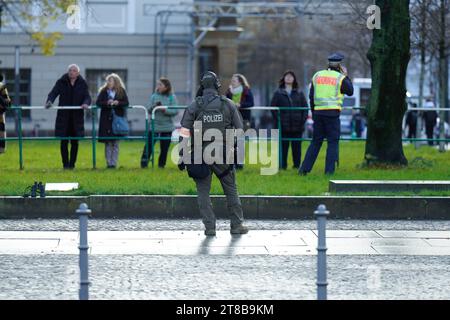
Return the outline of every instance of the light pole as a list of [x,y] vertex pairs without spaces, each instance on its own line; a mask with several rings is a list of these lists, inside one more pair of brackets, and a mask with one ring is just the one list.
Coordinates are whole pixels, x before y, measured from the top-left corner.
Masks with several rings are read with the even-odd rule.
[[[16,45],[15,48],[15,61],[14,82],[14,100],[13,102],[15,107],[18,107],[20,104],[20,46]],[[21,110],[16,110],[15,123],[15,128],[17,132],[18,128],[19,117],[21,117]]]

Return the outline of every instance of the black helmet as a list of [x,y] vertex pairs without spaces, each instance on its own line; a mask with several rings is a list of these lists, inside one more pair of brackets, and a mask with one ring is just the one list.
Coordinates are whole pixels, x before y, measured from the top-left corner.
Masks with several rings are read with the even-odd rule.
[[221,86],[219,79],[215,73],[211,71],[207,71],[203,76],[201,80],[201,86],[205,89],[210,89],[214,88],[215,89],[219,89]]

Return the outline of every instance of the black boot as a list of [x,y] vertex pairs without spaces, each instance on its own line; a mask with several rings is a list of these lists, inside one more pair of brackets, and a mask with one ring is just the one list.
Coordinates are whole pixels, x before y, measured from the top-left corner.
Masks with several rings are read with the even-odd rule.
[[206,229],[204,233],[205,235],[206,236],[211,237],[215,237],[216,235],[216,230],[214,229]]
[[231,227],[230,232],[230,233],[234,235],[238,235],[247,234],[249,232],[249,228],[241,224],[240,225],[234,226]]

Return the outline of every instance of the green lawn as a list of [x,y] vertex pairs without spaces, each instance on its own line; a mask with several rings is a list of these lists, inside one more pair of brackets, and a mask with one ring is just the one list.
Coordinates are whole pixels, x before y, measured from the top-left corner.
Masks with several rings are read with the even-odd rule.
[[[116,170],[105,169],[104,150],[103,144],[99,144],[97,148],[97,170],[92,170],[92,148],[90,142],[81,142],[77,168],[73,171],[62,171],[59,150],[59,143],[54,141],[24,141],[24,156],[25,170],[19,171],[18,143],[9,141],[6,154],[0,155],[0,195],[22,195],[25,188],[35,181],[50,182],[80,182],[80,189],[68,194],[74,195],[111,194],[145,194],[149,195],[166,194],[195,194],[195,185],[185,172],[180,172],[175,165],[170,162],[166,169],[140,169],[140,156],[143,146],[143,142],[120,142],[120,168]],[[359,142],[342,142],[340,167],[333,179],[363,180],[368,179],[413,180],[450,180],[450,155],[425,146],[416,151],[413,146],[406,146],[405,151],[410,163],[409,168],[365,169],[360,167],[364,152],[364,144]],[[238,173],[238,182],[239,190],[242,195],[323,195],[327,193],[329,177],[323,176],[325,148],[323,149],[312,173],[306,177],[300,177],[295,170],[291,169],[274,176],[260,176],[258,166],[246,166],[245,170]],[[212,194],[222,194],[219,182],[214,178]],[[420,195],[445,195],[450,196],[450,192],[424,192]],[[309,143],[303,143],[303,154],[304,154]],[[395,195],[408,195],[398,193]]]

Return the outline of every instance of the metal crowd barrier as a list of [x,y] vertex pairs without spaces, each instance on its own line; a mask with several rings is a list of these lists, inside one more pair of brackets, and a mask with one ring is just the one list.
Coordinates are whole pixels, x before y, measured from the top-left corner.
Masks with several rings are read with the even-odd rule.
[[[152,167],[154,167],[154,147],[155,141],[168,140],[172,138],[155,137],[154,126],[155,115],[158,110],[170,109],[175,110],[182,110],[187,109],[187,106],[158,106],[153,108],[151,114],[151,141],[152,149],[151,157]],[[310,111],[310,108],[290,107],[255,106],[250,108],[243,108],[239,110],[254,111],[260,110],[273,111]],[[312,138],[282,138],[282,132],[280,129],[279,140],[279,163],[281,163],[282,150],[281,150],[283,141],[312,141]],[[446,111],[450,112],[450,108],[435,108],[431,109],[427,108],[409,108],[408,111],[434,111],[438,112],[442,111]],[[350,137],[352,138],[341,137],[340,141],[366,141],[366,138],[358,138]],[[427,142],[430,140],[417,138],[413,139],[403,138],[402,141],[407,142]],[[365,110],[365,107],[343,107],[342,110]],[[277,124],[278,128],[281,128],[281,116],[280,112],[277,112]],[[450,139],[433,139],[431,140],[438,143],[443,142],[445,143],[450,142]]]
[[[152,167],[154,167],[154,144],[155,140],[154,127],[154,122],[156,111],[161,110],[167,109],[171,109],[182,110],[187,109],[187,106],[159,106],[152,109],[151,120],[151,130],[152,152]],[[311,108],[302,108],[282,107],[257,106],[249,108],[243,108],[239,110],[255,111],[259,110],[274,111],[281,111],[285,110],[296,111],[309,111]],[[282,149],[281,151],[282,145],[282,141],[286,141],[288,139],[283,139],[281,133],[279,136],[279,163],[281,163]],[[281,128],[281,121],[280,112],[277,112],[277,122],[278,128]],[[156,140],[167,140],[172,138],[159,138]]]
[[[187,109],[187,106],[159,106],[152,109],[151,120],[151,131],[152,157],[151,159],[152,163],[152,167],[154,167],[154,146],[155,138],[154,127],[154,123],[155,115],[158,110],[172,109],[173,110],[182,110]],[[291,107],[283,107],[261,106],[256,106],[249,108],[242,108],[239,110],[252,111],[256,111],[260,110],[267,111],[309,111],[311,108]],[[297,139],[289,138],[282,138],[282,134],[280,129],[279,140],[279,163],[281,163],[282,151],[282,141],[306,141],[312,139],[305,139],[301,138]],[[277,124],[278,128],[281,128],[281,119],[280,112],[277,112]],[[168,140],[172,138],[158,138],[155,140]],[[342,109],[364,109],[362,108],[351,108],[345,107]],[[148,159],[148,153],[147,156]]]
[[[151,143],[151,157],[152,167],[154,167],[154,161],[155,157],[154,152],[155,146],[155,142],[159,140],[168,140],[172,138],[155,137],[155,115],[158,110],[167,109],[184,110],[188,106],[158,106],[152,109],[150,118],[147,107],[140,105],[128,106],[129,109],[140,109],[144,111],[145,117],[145,132],[143,136],[107,137],[101,137],[97,136],[95,127],[97,120],[97,112],[92,112],[101,108],[97,106],[91,106],[86,109],[92,111],[91,124],[92,122],[92,132],[91,136],[77,137],[23,137],[22,128],[22,110],[45,110],[45,106],[36,106],[12,107],[11,109],[16,111],[18,119],[17,132],[17,137],[6,138],[1,140],[14,141],[19,141],[19,164],[21,171],[24,167],[23,152],[23,142],[26,140],[35,140],[39,141],[52,140],[92,140],[92,167],[96,169],[96,144],[98,140],[144,140],[147,159],[149,159],[149,134]],[[270,111],[309,111],[311,108],[255,106],[256,107],[242,109],[242,110],[253,111],[261,110]],[[281,164],[281,150],[283,141],[310,141],[313,139],[307,138],[283,138],[280,130],[279,139],[279,156]],[[423,111],[450,112],[450,108],[409,108],[408,111]],[[83,108],[74,106],[61,107],[52,107],[48,110],[78,110]],[[414,139],[403,138],[403,142],[426,142],[431,139],[412,138]],[[366,141],[366,138],[350,138],[342,137],[340,141]],[[445,139],[437,138],[431,140],[438,143],[440,142],[449,143],[450,139]],[[277,112],[277,126],[281,129],[281,117],[280,112]],[[347,107],[343,107],[343,110],[363,110],[366,108]]]
[[94,170],[96,167],[96,144],[98,140],[140,140],[145,139],[146,150],[148,153],[148,141],[147,136],[149,129],[149,115],[148,110],[145,106],[139,105],[126,107],[129,109],[140,109],[144,111],[145,115],[145,135],[143,136],[108,137],[102,137],[96,136],[96,130],[97,114],[96,110],[101,109],[101,107],[95,106],[90,106],[85,110],[91,110],[92,114],[91,121],[92,126],[91,129],[91,136],[77,137],[23,137],[22,126],[22,110],[79,110],[84,108],[71,106],[57,106],[49,108],[42,106],[36,106],[12,107],[11,110],[15,110],[18,116],[17,137],[6,138],[6,140],[19,141],[19,162],[20,170],[23,170],[24,165],[23,154],[23,141],[26,140],[48,141],[57,140],[59,141],[64,140],[92,140],[92,166]]

